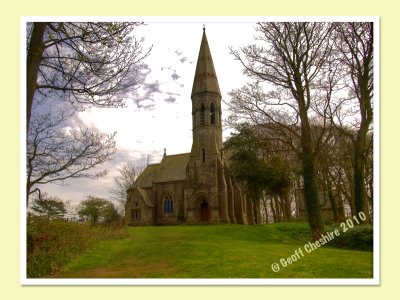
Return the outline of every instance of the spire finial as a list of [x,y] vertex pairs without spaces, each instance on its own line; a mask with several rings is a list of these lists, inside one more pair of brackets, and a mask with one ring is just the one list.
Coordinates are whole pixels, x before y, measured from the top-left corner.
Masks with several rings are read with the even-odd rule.
[[205,32],[205,24],[203,24],[203,32]]
[[166,148],[164,148],[164,156],[166,156]]

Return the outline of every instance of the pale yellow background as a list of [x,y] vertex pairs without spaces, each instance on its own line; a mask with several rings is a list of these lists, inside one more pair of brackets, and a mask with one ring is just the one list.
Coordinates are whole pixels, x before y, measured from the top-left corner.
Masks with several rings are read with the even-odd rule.
[[[329,1],[303,1],[299,0],[267,1],[248,0],[244,1],[189,0],[127,1],[84,1],[80,0],[56,1],[15,1],[2,2],[0,25],[0,60],[0,98],[0,126],[1,130],[0,209],[0,299],[29,299],[143,299],[213,299],[217,297],[224,299],[271,299],[275,298],[282,299],[362,299],[393,298],[393,294],[399,294],[399,264],[400,254],[399,247],[400,225],[399,210],[400,197],[396,191],[400,185],[398,178],[399,144],[398,140],[399,104],[399,53],[399,25],[400,17],[393,1],[341,0]],[[381,16],[381,194],[381,287],[172,287],[21,287],[19,275],[20,267],[20,218],[19,133],[20,123],[19,112],[20,94],[19,90],[20,16],[36,15],[49,16],[64,15],[112,15],[117,16],[132,15],[245,15],[286,16],[353,16]]]

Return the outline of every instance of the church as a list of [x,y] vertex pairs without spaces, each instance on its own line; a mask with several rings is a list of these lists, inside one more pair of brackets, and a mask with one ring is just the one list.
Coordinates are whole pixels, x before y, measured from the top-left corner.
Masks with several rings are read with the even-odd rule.
[[127,225],[173,225],[185,223],[190,224],[214,224],[223,223],[254,224],[252,201],[245,194],[238,183],[233,180],[225,171],[227,164],[222,147],[221,93],[204,27],[195,73],[191,95],[192,107],[192,129],[193,141],[191,151],[187,153],[172,155],[164,155],[160,163],[148,165],[127,192],[127,201],[125,207],[125,220]]

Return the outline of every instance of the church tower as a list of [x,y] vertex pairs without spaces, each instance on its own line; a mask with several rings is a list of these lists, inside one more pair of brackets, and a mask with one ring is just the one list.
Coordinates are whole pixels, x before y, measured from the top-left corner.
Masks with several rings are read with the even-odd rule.
[[227,185],[224,172],[224,160],[222,152],[221,95],[221,93],[204,27],[195,74],[191,96],[192,104],[192,114],[193,142],[187,169],[187,178],[188,188],[185,192],[186,204],[188,208],[187,221],[195,223],[199,222],[212,223],[229,223],[228,210],[228,206]]
[[[191,96],[192,102],[193,132],[193,145],[198,142],[202,142],[204,144],[206,152],[216,154],[222,147],[221,107],[221,94],[214,66],[206,35],[204,28],[203,30],[203,34],[197,63]],[[208,140],[206,136],[210,135],[214,135],[216,144],[213,140]]]
[[223,155],[221,105],[221,94],[218,81],[204,27],[195,73],[191,95],[192,109],[192,120],[193,140],[191,152],[169,155],[165,153],[160,163],[149,164],[143,171],[132,186],[127,192],[127,201],[125,207],[125,215],[126,223],[132,225],[172,225],[186,222],[190,224],[209,223],[227,223],[254,224],[252,202],[241,190],[241,184],[236,182],[225,172],[226,162]]

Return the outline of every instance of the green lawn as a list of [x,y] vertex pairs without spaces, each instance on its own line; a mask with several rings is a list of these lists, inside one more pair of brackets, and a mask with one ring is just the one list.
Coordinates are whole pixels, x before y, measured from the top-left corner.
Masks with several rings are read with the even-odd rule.
[[[310,253],[304,251],[304,244],[310,241],[308,225],[304,223],[280,223],[268,225],[256,226],[230,225],[136,227],[128,228],[129,237],[122,239],[100,242],[96,246],[66,265],[56,277],[63,278],[372,278],[373,258],[373,252],[334,249],[326,247],[320,248]],[[280,259],[290,257],[300,246],[303,250],[304,256],[285,268],[280,264],[280,272],[272,272],[271,263],[279,263]]]

